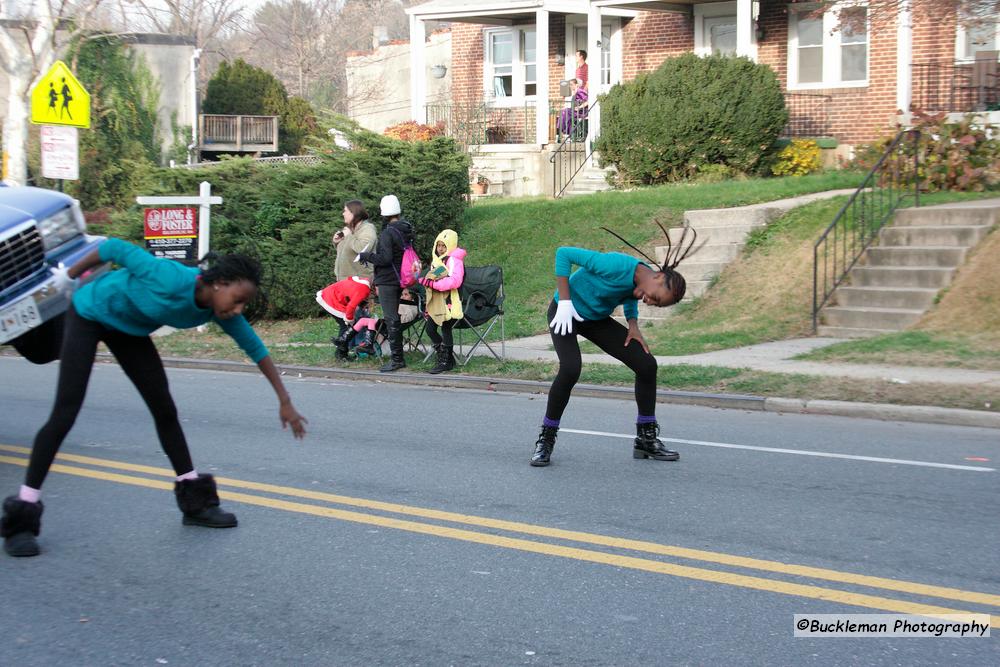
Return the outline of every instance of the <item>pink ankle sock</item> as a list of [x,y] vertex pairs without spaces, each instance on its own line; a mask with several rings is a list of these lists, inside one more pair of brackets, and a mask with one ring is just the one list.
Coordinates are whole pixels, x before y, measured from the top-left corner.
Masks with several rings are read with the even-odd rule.
[[25,485],[21,485],[18,496],[20,500],[33,503],[39,503],[41,493],[39,489],[32,488]]
[[182,481],[196,480],[199,476],[196,470],[191,470],[189,472],[179,476],[175,480],[179,482]]

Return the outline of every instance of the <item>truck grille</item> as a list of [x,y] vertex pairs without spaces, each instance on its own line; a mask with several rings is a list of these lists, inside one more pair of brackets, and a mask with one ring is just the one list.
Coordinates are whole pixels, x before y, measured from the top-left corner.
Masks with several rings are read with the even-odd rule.
[[38,270],[44,261],[44,249],[41,236],[36,226],[32,226],[0,241],[0,291],[5,290]]

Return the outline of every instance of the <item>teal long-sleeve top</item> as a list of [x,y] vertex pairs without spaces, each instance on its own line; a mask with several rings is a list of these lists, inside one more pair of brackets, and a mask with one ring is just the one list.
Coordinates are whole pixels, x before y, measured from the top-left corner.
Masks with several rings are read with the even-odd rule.
[[[593,321],[610,317],[617,306],[621,305],[626,319],[636,319],[638,315],[638,305],[634,295],[636,266],[642,262],[629,255],[615,252],[603,253],[577,247],[559,247],[555,256],[555,276],[569,278],[570,296],[577,313],[586,320]],[[580,267],[576,272],[571,271],[574,265]],[[554,300],[559,301],[558,290]]]
[[180,329],[196,327],[211,320],[216,322],[255,363],[268,356],[268,350],[244,317],[239,315],[226,319],[217,318],[210,308],[200,308],[194,300],[200,270],[172,260],[155,257],[141,248],[122,240],[111,238],[103,242],[98,249],[101,260],[114,262],[121,267],[83,286],[73,295],[73,306],[82,317],[133,336],[145,336],[165,325]]

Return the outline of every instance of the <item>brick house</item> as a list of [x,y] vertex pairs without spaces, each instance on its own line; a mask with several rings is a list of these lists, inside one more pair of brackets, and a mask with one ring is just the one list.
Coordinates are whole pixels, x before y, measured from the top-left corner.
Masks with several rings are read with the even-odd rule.
[[[478,146],[477,154],[516,154],[521,165],[514,194],[549,193],[552,177],[546,176],[547,155],[555,149],[555,117],[568,98],[559,83],[574,76],[576,50],[587,50],[591,101],[615,84],[656,68],[665,58],[691,51],[704,54],[716,52],[745,56],[773,67],[783,85],[791,118],[785,135],[827,137],[826,144],[848,154],[851,147],[885,134],[912,105],[926,110],[956,112],[981,111],[996,105],[997,27],[964,29],[953,14],[929,16],[913,14],[907,0],[901,0],[896,15],[870,15],[864,2],[851,1],[852,20],[842,23],[839,13],[848,3],[817,12],[819,4],[770,0],[732,0],[727,2],[624,0],[433,0],[409,9],[411,41],[411,117],[422,122],[445,120],[451,133],[473,130],[465,142]],[[425,23],[451,22],[452,46],[452,101],[444,107],[426,104],[427,66],[424,60]],[[600,105],[592,109],[587,131],[589,140],[600,130]]]

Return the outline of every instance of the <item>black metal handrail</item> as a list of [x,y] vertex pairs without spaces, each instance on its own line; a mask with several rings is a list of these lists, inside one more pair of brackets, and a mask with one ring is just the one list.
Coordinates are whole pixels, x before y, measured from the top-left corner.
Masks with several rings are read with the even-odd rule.
[[[812,329],[817,332],[819,310],[825,305],[836,288],[841,284],[862,254],[902,202],[910,196],[914,197],[914,205],[919,207],[920,130],[901,131],[889,145],[858,188],[840,210],[835,218],[814,244]],[[909,162],[908,150],[912,150],[912,167]]]
[[[553,166],[553,198],[560,198],[577,174],[581,171],[593,154],[593,142],[587,142],[589,119],[600,101],[596,101],[588,106],[586,112],[581,114],[575,112],[572,107],[568,108],[568,114],[565,118],[566,126],[559,129],[565,131],[565,135],[548,159]],[[559,122],[563,122],[564,118],[560,118]],[[595,140],[597,135],[595,131]]]

